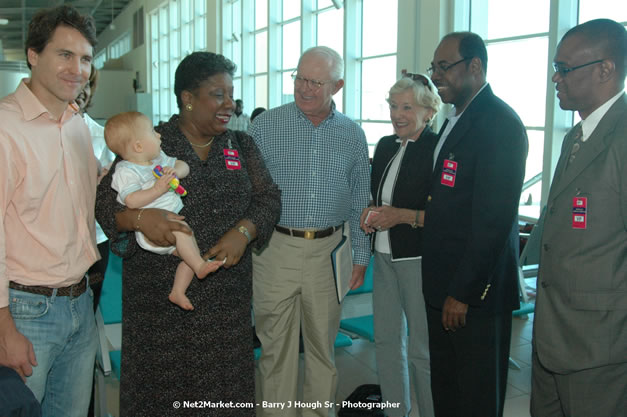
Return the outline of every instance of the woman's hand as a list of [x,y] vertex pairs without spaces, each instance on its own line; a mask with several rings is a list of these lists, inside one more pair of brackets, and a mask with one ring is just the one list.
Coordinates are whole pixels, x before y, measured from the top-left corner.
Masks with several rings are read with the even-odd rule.
[[181,221],[184,220],[184,216],[179,215],[165,210],[152,208],[148,209],[133,210],[130,212],[135,213],[136,221],[135,228],[143,233],[148,240],[156,245],[164,247],[176,245],[176,239],[173,233],[176,231],[186,233],[190,235],[192,234],[191,228]]
[[364,231],[366,234],[370,234],[377,231],[368,223],[366,223],[366,218],[368,217],[368,213],[375,210],[377,208],[374,206],[371,206],[364,208],[360,216],[360,226]]
[[230,267],[238,263],[244,253],[249,242],[246,236],[235,228],[232,228],[222,236],[215,246],[214,246],[202,257],[206,259],[215,258],[216,261],[224,261],[223,267],[228,269]]
[[399,209],[395,207],[391,206],[379,206],[379,207],[370,208],[378,213],[376,216],[370,216],[368,220],[368,226],[372,229],[376,229],[376,231],[380,231],[389,229],[395,226],[400,223],[404,222],[403,212],[406,209]]

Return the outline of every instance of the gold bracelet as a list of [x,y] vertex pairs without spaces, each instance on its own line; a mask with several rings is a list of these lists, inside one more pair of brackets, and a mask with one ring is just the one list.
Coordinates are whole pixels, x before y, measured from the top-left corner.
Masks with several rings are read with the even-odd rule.
[[137,217],[135,227],[134,227],[136,231],[138,231],[140,230],[139,225],[140,220],[143,212],[144,212],[145,208],[141,208],[139,212]]

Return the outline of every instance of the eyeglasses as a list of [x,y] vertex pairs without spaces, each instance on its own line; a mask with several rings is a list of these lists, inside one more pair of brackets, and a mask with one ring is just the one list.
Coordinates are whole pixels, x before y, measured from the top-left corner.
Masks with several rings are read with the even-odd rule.
[[445,73],[455,66],[465,61],[472,59],[472,57],[467,57],[455,62],[451,64],[443,64],[433,65],[427,69],[427,73],[431,76],[435,73],[437,72],[441,73]]
[[569,73],[575,70],[591,65],[600,63],[604,61],[604,59],[599,59],[601,60],[597,60],[580,65],[573,67],[568,67],[563,65],[559,63],[553,63],[553,65],[555,72],[560,74],[560,76],[564,77]]
[[295,84],[299,84],[301,85],[305,83],[308,88],[312,90],[317,90],[321,88],[324,84],[334,82],[331,80],[324,81],[309,79],[305,78],[297,75],[297,71],[294,71],[291,75],[292,79],[293,79]]

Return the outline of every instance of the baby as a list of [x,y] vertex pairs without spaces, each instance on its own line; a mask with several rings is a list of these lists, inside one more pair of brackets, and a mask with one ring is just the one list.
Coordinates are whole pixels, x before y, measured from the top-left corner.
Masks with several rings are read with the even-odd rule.
[[[149,118],[138,112],[126,112],[114,116],[107,121],[104,133],[106,144],[113,152],[125,160],[117,164],[112,180],[112,188],[118,192],[117,200],[130,208],[159,208],[178,213],[183,207],[181,196],[171,190],[170,181],[176,177],[183,178],[189,174],[189,167],[187,163],[168,156],[161,150],[160,134],[155,131]],[[185,293],[195,273],[201,279],[217,269],[224,263],[220,261],[205,261],[201,256],[194,236],[179,232],[174,232],[176,239],[176,247],[159,247],[150,242],[141,232],[136,231],[137,242],[142,248],[158,254],[174,254],[183,259],[177,268],[169,300],[185,310],[193,310],[193,306]],[[163,175],[157,179],[152,170],[158,165],[162,166]]]

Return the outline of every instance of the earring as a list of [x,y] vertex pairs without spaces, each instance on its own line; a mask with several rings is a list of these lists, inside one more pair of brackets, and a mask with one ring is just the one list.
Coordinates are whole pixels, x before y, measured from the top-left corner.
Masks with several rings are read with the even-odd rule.
[[193,108],[192,104],[186,104],[185,108],[186,108],[187,111],[192,111],[193,109]]

